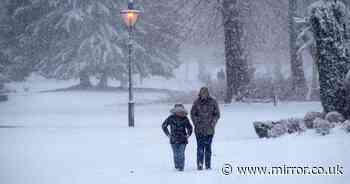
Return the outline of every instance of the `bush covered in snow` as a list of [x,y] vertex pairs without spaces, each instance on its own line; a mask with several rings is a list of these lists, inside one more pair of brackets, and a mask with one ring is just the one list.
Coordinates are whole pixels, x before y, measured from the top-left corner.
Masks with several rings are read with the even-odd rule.
[[313,123],[316,118],[322,118],[324,117],[324,113],[318,112],[309,112],[305,115],[304,120],[304,121],[306,128],[310,128],[308,129],[314,128],[314,124]]
[[333,111],[335,112],[330,112],[326,114],[319,112],[308,112],[303,119],[294,118],[281,120],[277,121],[262,121],[254,122],[254,127],[257,134],[260,138],[272,138],[279,137],[285,134],[289,134],[298,133],[305,131],[308,129],[315,129],[316,133],[322,135],[328,135],[330,132],[330,130],[338,125],[342,124],[343,129],[350,133],[350,120],[345,120],[344,116],[340,113]]
[[350,120],[346,120],[343,125],[344,130],[349,133],[350,133]]
[[265,138],[269,137],[269,133],[268,135],[269,130],[273,127],[273,123],[272,121],[260,122],[256,121],[258,122],[253,122],[253,126],[254,124],[255,131],[259,137],[260,138]]
[[302,132],[306,130],[306,128],[305,123],[303,119],[291,118],[292,119],[285,120],[281,120],[282,124],[286,124],[285,125],[287,129],[287,132],[290,134],[298,132]]
[[344,116],[338,112],[335,111],[331,112],[327,113],[327,114],[325,118],[325,119],[331,123],[343,123],[345,120]]
[[255,130],[257,134],[260,138],[265,138],[278,137],[288,133],[289,134],[305,131],[306,129],[303,119],[298,119],[292,118],[290,119],[282,120],[278,121],[274,121],[256,122],[253,123]]
[[330,122],[326,120],[320,118],[316,118],[314,121],[314,126],[317,134],[324,135],[328,135],[330,132],[330,130],[332,127]]
[[287,133],[288,131],[286,125],[282,123],[276,123],[278,124],[274,124],[271,129],[268,130],[268,137],[270,137],[274,138],[279,137]]
[[255,130],[257,134],[260,138],[274,138],[279,137],[285,134],[289,134],[298,133],[305,131],[309,128],[314,128],[317,134],[324,135],[328,135],[331,129],[335,127],[339,122],[343,122],[343,128],[348,132],[350,132],[350,120],[345,121],[342,115],[336,112],[332,112],[327,114],[326,119],[323,119],[324,115],[323,113],[315,112],[310,112],[305,115],[304,119],[300,119],[294,118],[276,121],[257,121],[253,123]]

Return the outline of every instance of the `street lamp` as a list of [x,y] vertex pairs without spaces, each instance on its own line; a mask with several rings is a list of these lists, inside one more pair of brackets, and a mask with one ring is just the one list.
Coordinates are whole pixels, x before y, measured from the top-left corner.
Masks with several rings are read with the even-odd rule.
[[129,85],[129,93],[128,114],[128,126],[130,127],[134,127],[134,120],[135,122],[134,115],[134,106],[135,106],[133,90],[132,67],[132,31],[138,19],[140,11],[134,9],[133,2],[133,0],[129,0],[128,5],[128,9],[124,10],[121,11],[121,15],[126,26],[127,26],[129,35],[128,42],[128,65]]

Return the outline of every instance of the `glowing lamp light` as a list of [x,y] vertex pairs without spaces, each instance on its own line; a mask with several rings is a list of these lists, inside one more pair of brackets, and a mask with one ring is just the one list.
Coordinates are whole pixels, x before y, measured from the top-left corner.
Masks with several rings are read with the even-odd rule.
[[138,19],[140,11],[136,10],[133,10],[129,9],[127,10],[122,10],[121,13],[123,20],[127,27],[131,27],[135,25]]

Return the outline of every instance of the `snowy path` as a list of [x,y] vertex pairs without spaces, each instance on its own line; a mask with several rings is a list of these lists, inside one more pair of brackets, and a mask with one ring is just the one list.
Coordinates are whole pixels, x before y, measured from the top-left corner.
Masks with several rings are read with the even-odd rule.
[[[339,130],[335,130],[332,135],[325,137],[315,136],[312,130],[300,135],[286,136],[278,139],[262,140],[257,138],[252,127],[252,121],[259,119],[279,119],[293,116],[302,117],[307,110],[320,110],[320,105],[316,103],[289,103],[274,107],[270,104],[236,104],[228,106],[221,106],[223,117],[219,123],[214,142],[213,170],[200,172],[195,170],[195,140],[192,136],[186,152],[186,168],[184,173],[177,173],[172,168],[170,147],[167,140],[160,130],[160,124],[168,114],[168,110],[173,105],[159,104],[138,105],[136,109],[136,128],[132,129],[127,128],[127,107],[125,101],[125,95],[109,93],[35,93],[31,94],[11,96],[11,101],[4,103],[0,103],[0,125],[19,125],[25,127],[12,129],[0,129],[0,183],[9,184],[84,184],[101,183],[105,184],[128,183],[234,183],[242,184],[247,183],[329,183],[342,184],[348,183],[350,176],[350,149],[349,136]],[[344,167],[345,176],[242,176],[235,174],[224,176],[221,172],[221,168],[225,163],[246,166],[279,166],[284,164],[294,166],[314,165],[319,166],[332,166],[339,163]],[[157,93],[141,96],[138,101],[149,102],[158,97]]]

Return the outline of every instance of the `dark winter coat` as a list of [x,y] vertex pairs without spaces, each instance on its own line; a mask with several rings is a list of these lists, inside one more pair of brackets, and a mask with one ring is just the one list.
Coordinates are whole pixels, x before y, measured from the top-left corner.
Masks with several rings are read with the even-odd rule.
[[215,132],[215,127],[220,117],[220,112],[218,104],[216,100],[211,97],[209,97],[206,99],[202,99],[199,97],[194,103],[191,110],[191,117],[193,124],[194,122],[196,136],[197,135],[202,135],[204,136],[209,135],[213,135]]
[[[173,144],[187,144],[188,142],[188,137],[191,136],[192,132],[193,132],[193,128],[189,120],[185,115],[185,117],[181,117],[174,114],[172,115],[170,115],[164,122],[163,121],[162,128],[165,134],[169,137],[170,137],[170,143]],[[170,125],[170,133],[168,128]]]

